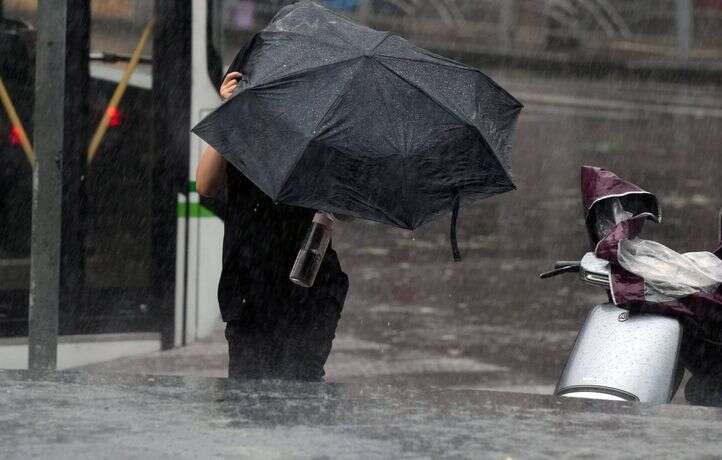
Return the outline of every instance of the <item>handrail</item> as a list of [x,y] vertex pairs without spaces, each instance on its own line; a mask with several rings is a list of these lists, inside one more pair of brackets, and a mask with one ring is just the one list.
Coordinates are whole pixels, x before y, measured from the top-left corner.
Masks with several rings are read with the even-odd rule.
[[13,129],[17,129],[22,148],[31,166],[34,166],[34,151],[13,104],[12,100],[5,86],[1,77],[0,78],[0,99],[6,111],[11,123]]
[[[130,62],[131,56],[129,55],[116,53],[106,52],[91,52],[89,56],[90,61],[96,61],[109,63],[126,62]],[[145,58],[141,57],[139,63],[144,64],[152,64],[152,58]]]
[[110,101],[107,106],[102,118],[93,136],[89,145],[86,158],[88,167],[95,156],[107,130],[112,113],[112,109],[117,107],[128,85],[130,78],[132,75],[141,59],[141,54],[147,43],[154,24],[154,19],[151,19],[145,28],[141,36],[140,40],[133,53],[121,79],[112,96]]

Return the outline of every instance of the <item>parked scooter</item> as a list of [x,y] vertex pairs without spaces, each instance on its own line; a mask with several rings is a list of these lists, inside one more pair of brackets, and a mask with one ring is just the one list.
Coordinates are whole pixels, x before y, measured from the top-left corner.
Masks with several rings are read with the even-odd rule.
[[[608,302],[591,308],[573,346],[555,390],[555,396],[653,403],[667,403],[674,397],[684,374],[685,357],[694,356],[693,347],[698,347],[701,325],[679,316],[644,313],[645,308],[628,310],[616,306],[610,277],[611,267],[610,262],[594,255],[600,253],[600,245],[615,237],[614,232],[632,231],[638,234],[645,219],[660,222],[661,216],[656,197],[604,170],[584,167],[582,177],[582,186],[588,231],[595,251],[587,253],[580,261],[558,261],[552,271],[542,274],[540,278],[548,278],[566,273],[578,273],[582,280],[607,291]],[[716,359],[717,349],[701,358],[708,361]],[[701,340],[707,345],[717,343],[704,336]],[[706,403],[701,398],[693,403]],[[620,276],[618,269],[613,276]]]

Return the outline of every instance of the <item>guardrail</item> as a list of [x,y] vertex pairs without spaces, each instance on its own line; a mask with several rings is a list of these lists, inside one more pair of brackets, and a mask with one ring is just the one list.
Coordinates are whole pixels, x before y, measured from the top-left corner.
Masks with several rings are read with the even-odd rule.
[[[691,57],[716,59],[719,55],[710,51],[722,51],[722,2],[715,0],[420,0],[347,0],[338,4],[348,5],[341,12],[371,25],[403,34],[410,38],[421,37],[423,41],[448,43],[451,38],[459,40],[484,40],[483,48],[519,47],[529,50],[544,49],[555,44],[582,50],[628,50],[636,53],[669,55],[672,49],[679,49],[681,34],[688,34]],[[260,28],[287,0],[255,2],[254,12]],[[680,21],[689,21],[689,30],[680,27]],[[232,27],[232,17],[227,17],[225,26]],[[468,48],[471,44],[465,43],[463,47]]]
[[[432,48],[468,51],[474,48],[514,49],[524,51],[545,50],[551,48],[592,52],[630,53],[643,58],[656,56],[703,60],[718,59],[722,50],[722,1],[716,0],[316,0],[322,3],[344,6],[340,11],[372,26],[397,32]],[[119,0],[112,2],[98,2],[93,7],[93,20],[122,22],[141,27],[150,13],[150,3],[139,0]],[[293,0],[246,0],[243,4],[244,11],[252,11],[256,28],[260,28],[283,6]],[[225,0],[218,3],[225,29],[243,28],[248,25],[234,24],[240,15],[234,8],[240,8],[238,1]],[[27,0],[5,0],[6,10],[29,11],[35,3]],[[689,23],[680,22],[685,10],[679,5],[687,5]]]

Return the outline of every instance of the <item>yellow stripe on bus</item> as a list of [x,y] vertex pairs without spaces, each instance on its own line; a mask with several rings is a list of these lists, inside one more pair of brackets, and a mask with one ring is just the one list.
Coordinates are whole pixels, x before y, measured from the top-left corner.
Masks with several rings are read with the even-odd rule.
[[88,148],[86,161],[88,165],[92,162],[102,141],[107,130],[112,113],[111,107],[117,108],[124,93],[127,87],[131,76],[135,70],[140,60],[142,52],[150,36],[155,21],[151,19],[144,30],[139,42],[134,51],[121,79],[112,96],[111,99],[95,132]]
[[17,130],[20,140],[22,148],[32,167],[34,164],[34,155],[33,148],[29,140],[13,104],[9,94],[6,89],[1,77],[0,78],[0,100],[4,107],[13,128]]

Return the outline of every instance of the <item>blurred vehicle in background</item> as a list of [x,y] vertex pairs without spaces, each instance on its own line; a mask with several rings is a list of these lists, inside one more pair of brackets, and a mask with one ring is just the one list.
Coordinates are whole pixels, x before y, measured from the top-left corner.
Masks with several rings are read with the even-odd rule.
[[[149,201],[150,147],[147,133],[139,127],[151,125],[150,94],[150,78],[147,67],[134,75],[120,107],[107,108],[112,112],[107,133],[98,156],[84,180],[85,198],[83,205],[85,237],[84,247],[88,269],[86,280],[88,289],[82,294],[88,306],[113,301],[114,309],[90,307],[79,312],[85,322],[135,322],[138,327],[147,320],[147,312],[141,312],[138,306],[147,302],[148,293],[146,277],[149,270],[148,229],[144,229],[143,222],[148,219],[146,206],[138,206],[138,202]],[[11,124],[5,110],[0,110],[0,223],[0,335],[25,335],[26,329],[31,224],[32,168],[22,149],[19,136],[19,127]],[[22,124],[32,143],[34,95],[35,30],[25,22],[3,18],[0,23],[1,46],[0,59],[0,77],[4,81]],[[88,119],[94,128],[104,113],[122,72],[118,67],[93,62],[90,71],[92,76],[88,90]],[[95,326],[89,328],[96,330],[106,327]]]

